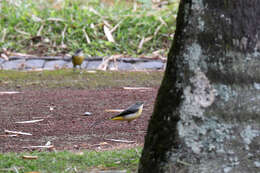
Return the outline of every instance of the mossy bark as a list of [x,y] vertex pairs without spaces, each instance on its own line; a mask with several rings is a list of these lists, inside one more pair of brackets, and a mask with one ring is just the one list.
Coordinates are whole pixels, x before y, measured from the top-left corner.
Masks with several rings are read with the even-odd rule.
[[207,173],[230,172],[260,172],[260,89],[260,0],[255,0],[181,0],[177,20],[177,27],[172,47],[168,55],[168,60],[164,78],[158,93],[153,114],[150,120],[139,167],[139,173],[152,172],[203,172]]

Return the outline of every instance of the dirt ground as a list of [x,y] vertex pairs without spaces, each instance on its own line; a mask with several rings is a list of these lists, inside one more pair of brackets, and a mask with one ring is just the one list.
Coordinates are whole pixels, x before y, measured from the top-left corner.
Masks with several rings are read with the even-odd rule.
[[[87,149],[102,150],[131,147],[143,144],[148,122],[153,110],[153,106],[158,88],[152,88],[144,90],[126,90],[122,88],[102,89],[95,90],[79,89],[71,89],[52,89],[24,90],[16,94],[0,94],[0,152],[6,152],[15,151],[15,152],[36,150],[29,146],[36,146],[45,145],[48,141],[53,145],[55,150],[78,150]],[[137,101],[145,101],[143,113],[139,119],[133,121],[129,124],[125,122],[114,121],[107,119],[116,114],[104,111],[107,109],[124,109]],[[5,130],[19,131],[33,134],[31,136],[23,135],[12,137],[6,135]],[[43,119],[43,121],[33,123],[23,124],[15,123],[21,121],[35,120],[37,119]],[[84,116],[84,112],[92,112],[91,116]],[[125,141],[114,141],[112,140],[127,140]],[[39,151],[44,149],[35,149]]]

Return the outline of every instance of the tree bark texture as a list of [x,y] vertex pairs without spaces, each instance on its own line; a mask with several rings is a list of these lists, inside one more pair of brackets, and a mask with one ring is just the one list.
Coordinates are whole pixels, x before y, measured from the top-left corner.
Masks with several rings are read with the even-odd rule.
[[150,120],[141,159],[139,165],[139,173],[163,172],[190,173],[253,173],[260,172],[260,0],[181,0],[177,20],[177,25],[174,40],[169,55],[165,75],[158,93],[153,114]]

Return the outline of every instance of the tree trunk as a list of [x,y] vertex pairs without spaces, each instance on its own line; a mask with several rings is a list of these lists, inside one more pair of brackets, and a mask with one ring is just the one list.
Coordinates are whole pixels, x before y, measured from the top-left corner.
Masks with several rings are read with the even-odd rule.
[[160,88],[157,97],[153,114],[150,120],[141,159],[139,166],[139,173],[163,172],[216,173],[253,173],[260,172],[260,0],[181,0],[177,20],[177,27],[172,47],[169,53],[166,71]]

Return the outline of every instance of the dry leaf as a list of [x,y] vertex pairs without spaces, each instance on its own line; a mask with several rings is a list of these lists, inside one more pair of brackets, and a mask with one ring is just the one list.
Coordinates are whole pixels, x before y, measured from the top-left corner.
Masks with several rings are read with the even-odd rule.
[[109,29],[105,24],[104,27],[104,32],[109,42],[115,42],[114,38],[113,38],[112,34]]
[[1,57],[7,61],[9,60],[9,58],[6,54],[2,53],[1,56]]
[[94,8],[90,7],[89,10],[89,11],[94,13],[95,14],[99,16],[101,16]]
[[91,42],[89,37],[85,30],[85,28],[83,28],[82,31],[88,44],[92,43]]
[[23,155],[22,158],[25,159],[31,160],[38,159],[38,156],[35,156]]
[[141,49],[143,46],[144,41],[144,37],[143,36],[139,44],[138,49]]

